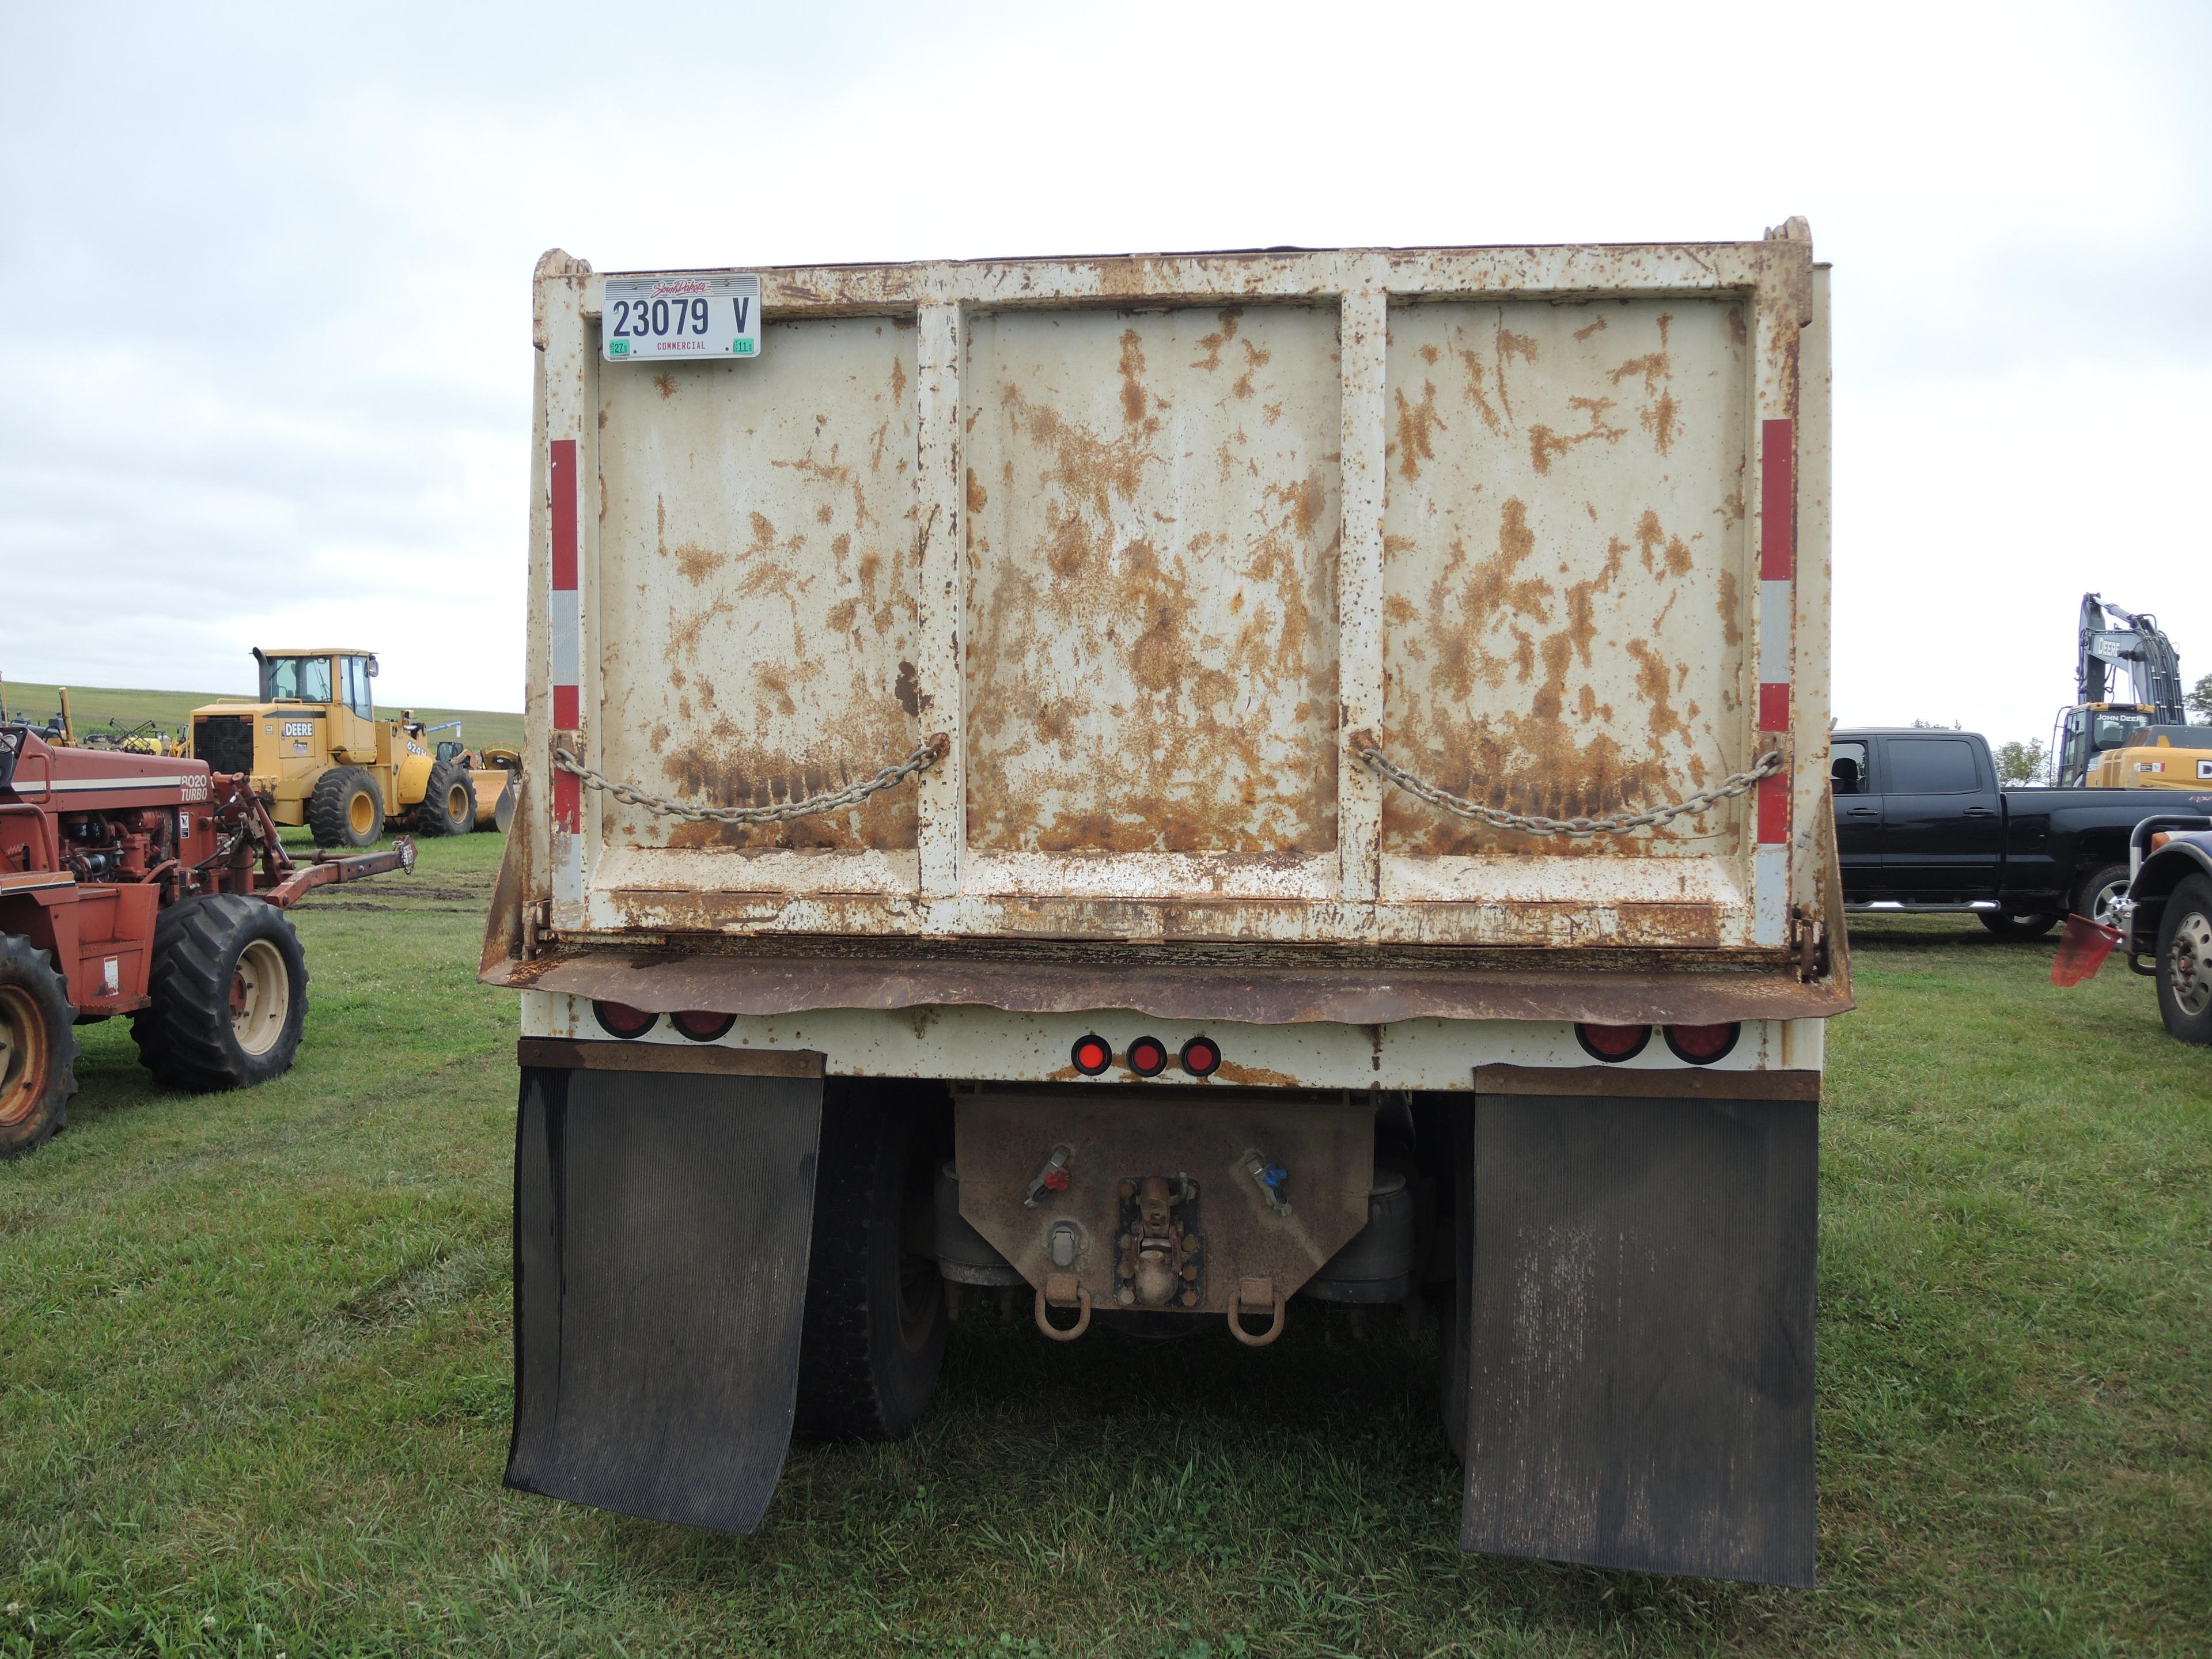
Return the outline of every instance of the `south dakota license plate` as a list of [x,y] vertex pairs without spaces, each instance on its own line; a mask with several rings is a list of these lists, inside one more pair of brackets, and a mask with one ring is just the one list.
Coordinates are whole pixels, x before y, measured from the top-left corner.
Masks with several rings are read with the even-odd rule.
[[605,283],[601,321],[605,357],[611,362],[680,358],[750,358],[761,355],[760,277],[746,276],[610,278]]

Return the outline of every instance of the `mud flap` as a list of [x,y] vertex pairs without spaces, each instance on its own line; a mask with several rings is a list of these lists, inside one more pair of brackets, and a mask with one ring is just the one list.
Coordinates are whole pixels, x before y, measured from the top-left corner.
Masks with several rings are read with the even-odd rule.
[[[1474,1194],[1465,1331],[1468,1382],[1462,1549],[1678,1575],[1811,1586],[1814,1564],[1814,1361],[1819,1076],[1810,1073],[1551,1073],[1482,1067],[1462,1190]],[[1601,1092],[1571,1093],[1577,1078]]]
[[515,1418],[506,1484],[515,1488],[648,1519],[748,1534],[762,1519],[785,1461],[793,1418],[823,1092],[819,1077],[705,1075],[524,1066],[515,1175]]

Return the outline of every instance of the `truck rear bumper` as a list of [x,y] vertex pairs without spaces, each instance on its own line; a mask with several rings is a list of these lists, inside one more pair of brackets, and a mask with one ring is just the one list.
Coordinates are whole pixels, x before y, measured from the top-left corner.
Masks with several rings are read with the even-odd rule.
[[[694,1043],[662,1018],[630,1046],[635,1048],[722,1048],[776,1055],[810,1054],[832,1076],[943,1078],[979,1082],[1170,1085],[1468,1091],[1480,1066],[1584,1066],[1591,1063],[1571,1020],[1403,1018],[1379,1025],[1324,1023],[1269,1025],[1187,1018],[1163,1018],[1118,1004],[1053,1013],[1028,1013],[970,1006],[820,1010],[781,1016],[734,1016],[727,1031],[707,1044]],[[1784,1069],[1818,1071],[1822,1062],[1824,1021],[1754,1019],[1742,1023],[1733,1049],[1703,1071],[1728,1075]],[[538,991],[522,997],[522,1031],[527,1036],[592,1041],[608,1037],[587,998]],[[1222,1061],[1212,1076],[1196,1079],[1172,1063],[1154,1079],[1141,1078],[1126,1064],[1130,1042],[1143,1035],[1158,1038],[1170,1056],[1200,1035],[1218,1044]],[[1656,1032],[1640,1053],[1613,1069],[1641,1074],[1685,1071]],[[1077,1040],[1093,1035],[1106,1038],[1114,1061],[1104,1073],[1088,1078],[1072,1062]]]

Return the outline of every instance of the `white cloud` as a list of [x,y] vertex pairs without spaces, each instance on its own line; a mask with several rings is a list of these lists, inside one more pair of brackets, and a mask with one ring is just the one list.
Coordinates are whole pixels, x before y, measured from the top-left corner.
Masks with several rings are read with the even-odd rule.
[[382,651],[386,692],[428,703],[518,704],[528,413],[527,276],[539,251],[559,243],[604,269],[1255,245],[1739,238],[1802,211],[1837,270],[1837,711],[1844,720],[1943,715],[2011,736],[2042,730],[2070,688],[2074,605],[2091,587],[2160,612],[2194,673],[2212,666],[2212,598],[2195,483],[2212,428],[2212,128],[2196,79],[2212,54],[2212,12],[2181,6],[1516,7],[728,7],[678,13],[400,4],[333,21],[297,7],[58,9],[11,19],[0,62],[0,136],[12,209],[0,228],[0,548],[12,628],[0,668],[18,678],[243,689],[249,643],[343,635]]

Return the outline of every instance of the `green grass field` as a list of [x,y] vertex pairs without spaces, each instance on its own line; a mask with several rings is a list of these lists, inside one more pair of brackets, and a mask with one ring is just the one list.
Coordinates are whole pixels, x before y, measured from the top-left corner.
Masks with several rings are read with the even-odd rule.
[[[81,741],[90,732],[130,728],[150,720],[167,735],[181,738],[188,732],[191,709],[220,701],[251,701],[246,693],[209,693],[70,686],[71,718]],[[523,734],[523,716],[520,713],[414,708],[416,717],[432,726],[459,719],[464,723],[462,738],[471,746],[500,745],[520,747]],[[59,709],[59,687],[9,680],[3,689],[9,717],[42,724]],[[398,719],[402,707],[378,704],[379,718]]]
[[0,1654],[744,1654],[1223,1655],[2189,1654],[2212,1650],[2212,1060],[2163,1036],[2148,984],[2116,966],[2075,993],[2048,986],[2049,945],[1996,945],[1970,923],[1890,921],[1856,939],[1861,1010],[1832,1027],[1820,1333],[1820,1589],[1800,1594],[1462,1557],[1455,1549],[1459,1479],[1435,1425],[1433,1346],[1305,1316],[1267,1352],[1239,1350],[1221,1333],[1160,1346],[1099,1335],[1065,1348],[975,1313],[957,1325],[939,1401],[915,1436],[894,1446],[796,1449],[763,1529],[740,1540],[629,1521],[502,1491],[509,1403],[508,1207],[514,1008],[471,979],[497,839],[426,842],[417,872],[321,895],[295,912],[313,974],[307,1044],[286,1080],[230,1097],[167,1096],[143,1080],[124,1022],[87,1029],[71,1128],[33,1157],[0,1167]]

